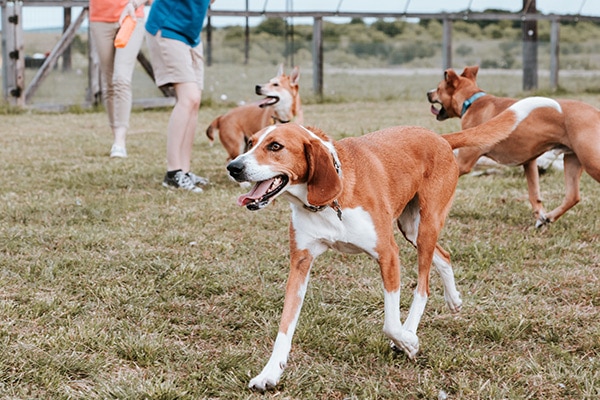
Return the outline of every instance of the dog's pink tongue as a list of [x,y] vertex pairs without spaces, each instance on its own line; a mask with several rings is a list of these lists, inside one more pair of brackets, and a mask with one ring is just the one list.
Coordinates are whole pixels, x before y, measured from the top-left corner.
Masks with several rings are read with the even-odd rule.
[[252,189],[249,193],[239,196],[237,203],[240,206],[244,206],[250,202],[259,199],[265,195],[273,180],[268,180],[266,181],[258,182]]
[[434,115],[438,115],[440,111],[433,105],[431,107],[431,111]]

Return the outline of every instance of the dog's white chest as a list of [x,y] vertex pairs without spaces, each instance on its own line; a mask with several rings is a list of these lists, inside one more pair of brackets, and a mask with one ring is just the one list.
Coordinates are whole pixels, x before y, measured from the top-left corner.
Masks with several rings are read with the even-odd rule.
[[377,236],[371,216],[361,208],[349,209],[343,209],[341,221],[338,217],[335,210],[328,208],[316,213],[292,206],[292,221],[296,234],[297,246],[302,249],[310,249],[314,246],[325,246],[340,252],[354,254],[364,252],[374,257],[378,256],[375,251],[377,243]]

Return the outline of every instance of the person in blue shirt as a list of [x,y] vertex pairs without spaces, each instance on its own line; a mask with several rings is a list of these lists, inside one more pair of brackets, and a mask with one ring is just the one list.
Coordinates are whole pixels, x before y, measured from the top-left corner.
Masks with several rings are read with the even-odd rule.
[[[208,184],[208,179],[193,174],[190,170],[192,147],[197,125],[198,114],[203,86],[204,70],[203,48],[200,35],[209,5],[215,0],[154,0],[146,22],[146,39],[157,86],[173,85],[176,96],[176,101],[167,126],[167,171],[162,184],[168,188],[177,188],[197,193],[203,192],[200,186]],[[143,0],[131,0],[136,3]]]

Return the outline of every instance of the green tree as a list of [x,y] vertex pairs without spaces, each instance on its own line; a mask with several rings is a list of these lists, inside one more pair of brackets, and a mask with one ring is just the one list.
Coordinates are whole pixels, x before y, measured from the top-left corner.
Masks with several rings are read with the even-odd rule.
[[286,31],[286,24],[284,20],[280,18],[267,18],[258,25],[255,29],[255,33],[267,33],[276,36],[284,36]]

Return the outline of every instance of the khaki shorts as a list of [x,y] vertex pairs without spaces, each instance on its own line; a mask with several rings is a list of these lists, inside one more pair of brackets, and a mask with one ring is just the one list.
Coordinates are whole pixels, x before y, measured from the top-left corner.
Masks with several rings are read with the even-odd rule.
[[160,87],[165,85],[177,83],[196,82],[200,90],[203,90],[204,66],[203,51],[202,42],[197,46],[193,48],[181,41],[162,37],[160,31],[155,35],[146,32],[147,45],[150,53],[150,58],[153,69],[156,85]]

